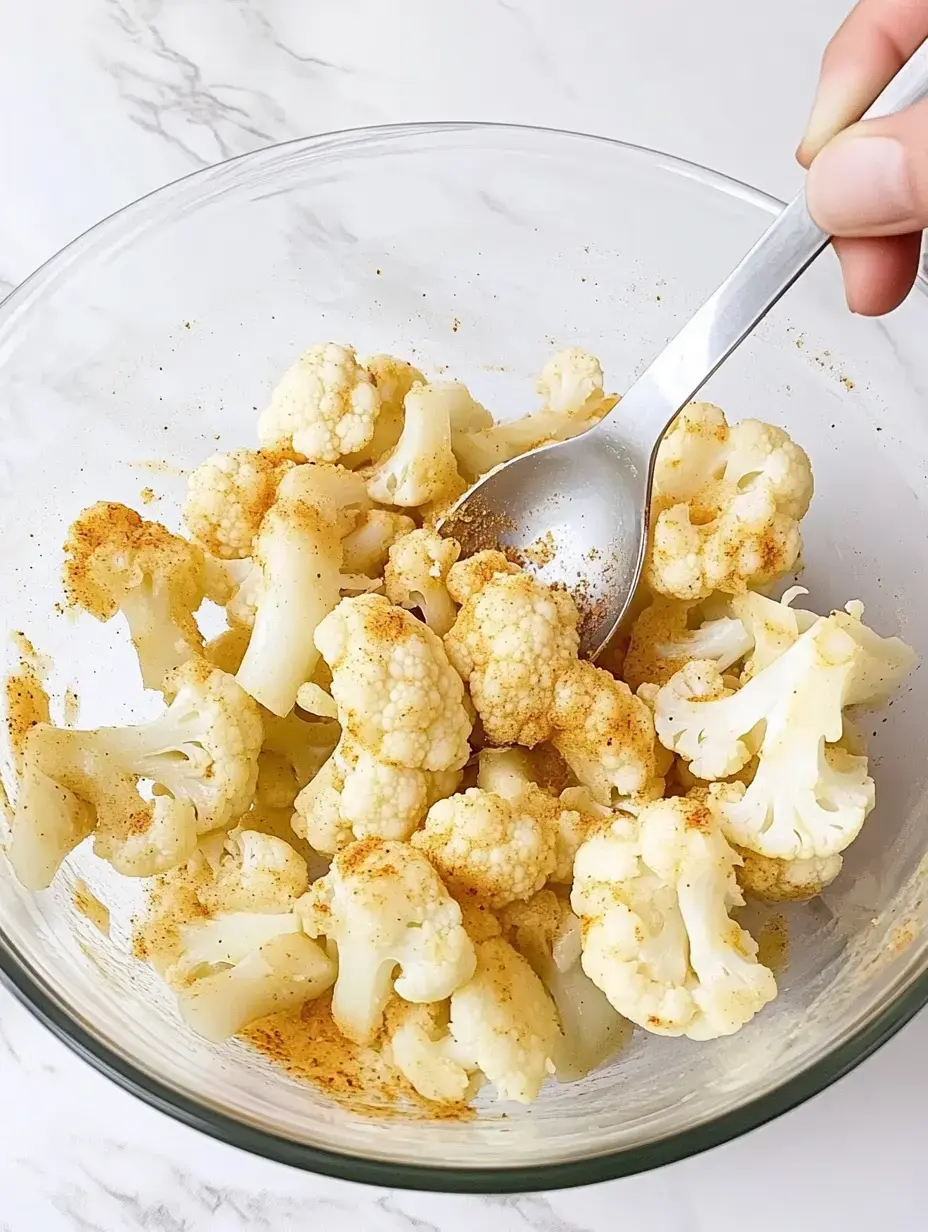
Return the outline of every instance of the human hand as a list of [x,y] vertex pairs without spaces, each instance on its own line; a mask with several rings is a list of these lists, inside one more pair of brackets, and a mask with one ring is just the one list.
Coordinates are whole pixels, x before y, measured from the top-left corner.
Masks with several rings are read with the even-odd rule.
[[909,292],[917,275],[922,231],[928,224],[928,100],[890,117],[846,125],[865,110],[928,35],[928,0],[860,0],[827,47],[813,109],[797,158],[808,170],[806,191],[810,213],[821,228],[836,237],[833,244],[841,263],[850,310],[865,315],[880,315],[897,307]]

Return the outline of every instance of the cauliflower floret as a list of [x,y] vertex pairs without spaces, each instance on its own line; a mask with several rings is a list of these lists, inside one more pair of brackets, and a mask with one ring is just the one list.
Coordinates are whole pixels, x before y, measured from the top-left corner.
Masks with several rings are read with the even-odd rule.
[[415,385],[405,398],[405,417],[402,433],[396,446],[378,465],[369,478],[367,488],[371,499],[383,504],[407,507],[449,502],[460,496],[466,486],[458,472],[455,456],[452,451],[451,417],[454,412],[452,403],[467,391],[456,383]]
[[873,781],[868,777],[866,757],[855,757],[836,745],[843,735],[843,707],[883,689],[888,676],[895,680],[906,661],[897,639],[885,641],[862,626],[858,617],[837,613],[816,623],[776,660],[734,693],[727,689],[714,665],[697,661],[689,664],[657,693],[655,725],[662,743],[686,759],[699,779],[719,779],[737,773],[755,753],[760,755],[752,784],[719,785],[716,794],[725,832],[733,843],[770,857],[792,860],[835,855],[855,839],[874,802]]
[[[741,682],[745,683],[771,664],[793,645],[800,635],[808,630],[819,619],[814,613],[791,607],[791,603],[798,594],[806,593],[802,588],[793,587],[777,602],[755,592],[732,597],[730,604],[732,614],[742,625],[751,643],[751,651],[741,674]],[[719,661],[719,670],[724,671],[727,665]],[[698,655],[693,657],[706,658],[711,656]]]
[[[688,662],[694,659],[712,660],[723,673],[752,650],[753,640],[741,620],[729,615],[707,620],[701,619],[698,606],[658,594],[635,620],[623,666],[623,679],[635,691],[644,683],[663,685]],[[744,598],[758,598],[753,594]]]
[[582,1078],[613,1055],[628,1038],[628,1024],[613,1008],[604,994],[582,970],[580,926],[567,901],[549,889],[543,889],[527,902],[512,904],[503,911],[501,919],[507,937],[516,949],[530,964],[549,992],[556,1006],[561,1028],[561,1037],[556,1044],[553,1055],[559,1081]]
[[448,572],[458,559],[461,551],[460,544],[452,538],[444,538],[432,530],[418,529],[397,540],[389,550],[389,560],[384,573],[385,593],[390,602],[408,609],[418,609],[427,625],[441,638],[447,633],[455,621],[457,609],[447,589]]
[[150,780],[177,799],[189,801],[195,808],[197,830],[201,834],[226,825],[247,811],[255,792],[258,760],[264,733],[258,707],[232,677],[199,659],[182,666],[168,679],[172,700],[161,716],[147,723],[116,728],[102,728],[93,733],[104,755],[114,760],[120,769],[136,777]]
[[339,740],[340,730],[338,723],[329,719],[318,721],[308,721],[294,713],[283,719],[263,710],[264,741],[259,759],[259,773],[256,795],[259,800],[270,807],[283,808],[292,806],[297,796],[315,777],[332,754]]
[[203,906],[213,915],[224,912],[237,912],[275,914],[289,912],[298,898],[306,892],[309,884],[306,863],[290,844],[276,837],[255,831],[235,829],[227,834],[214,876],[197,896]]
[[[311,677],[319,657],[313,638],[320,621],[339,604],[342,555],[338,526],[329,514],[301,497],[302,480],[299,467],[282,480],[277,500],[265,517],[254,543],[254,559],[261,572],[252,637],[237,676],[240,685],[267,709],[282,717],[292,710],[300,686]],[[297,491],[291,496],[291,478]]]
[[148,802],[139,795],[135,777],[114,758],[106,743],[107,731],[78,731],[39,724],[31,729],[23,746],[23,769],[11,826],[9,857],[18,878],[29,888],[47,888],[65,856],[93,832],[95,853],[127,876],[151,877],[188,859],[197,843],[196,813],[191,801],[160,794]]
[[552,742],[581,783],[588,787],[601,804],[612,805],[616,798],[642,796],[650,798],[662,794],[664,782],[657,777],[654,722],[648,706],[625,685],[603,670],[583,661],[575,661],[568,666],[555,685],[550,720],[555,729]]
[[527,961],[502,938],[493,938],[476,944],[476,970],[472,977],[452,994],[450,1010],[450,1032],[455,1045],[455,1056],[470,1069],[479,1069],[489,1082],[495,1085],[499,1099],[529,1103],[536,1097],[546,1077],[555,1073],[554,1055],[560,1035],[555,1007],[544,986]]
[[576,854],[580,847],[591,835],[604,827],[613,817],[613,811],[596,800],[589,788],[584,786],[566,787],[559,795],[560,810],[557,823],[556,848],[556,864],[550,878],[551,882],[561,885],[570,885],[573,880],[573,868]]
[[144,521],[138,513],[119,503],[100,502],[84,510],[69,530],[65,545],[64,586],[68,602],[104,622],[120,611],[125,616],[140,665],[144,687],[159,690],[167,674],[202,650],[203,640],[193,615],[209,592],[209,577],[203,549],[173,534],[159,523]]
[[313,937],[325,936],[338,947],[339,971],[332,1002],[333,1018],[343,1034],[357,1043],[369,1043],[379,1030],[384,1009],[393,991],[404,1000],[420,1003],[444,1000],[473,976],[476,960],[473,946],[461,923],[461,911],[426,858],[406,843],[368,838],[352,844],[335,855],[329,873],[314,884],[296,906],[306,932]]
[[404,398],[416,384],[426,384],[426,378],[420,371],[407,362],[386,354],[378,354],[365,361],[364,365],[369,372],[379,393],[381,405],[376,421],[373,436],[366,446],[343,459],[345,465],[353,469],[378,460],[395,447],[402,433],[404,418]]
[[309,348],[285,373],[273,390],[269,405],[258,419],[258,435],[262,447],[269,450],[290,449],[296,454],[311,461],[336,462],[341,456],[362,450],[372,439],[381,405],[381,399],[371,373],[358,363],[353,348],[332,343],[324,343]]
[[507,559],[499,550],[483,550],[454,564],[448,572],[446,582],[450,594],[458,604],[463,605],[469,599],[476,596],[492,581],[499,575],[514,575],[522,572],[518,566]]
[[462,473],[471,481],[500,464],[547,443],[566,440],[584,432],[617,403],[617,397],[603,395],[603,374],[599,361],[579,348],[569,348],[557,353],[543,368],[536,387],[545,401],[540,411],[506,422],[475,425],[453,434],[453,448]]
[[432,803],[454,792],[460,781],[460,771],[430,772],[387,764],[377,761],[348,738],[343,738],[327,763],[295,800],[296,816],[293,823],[299,833],[315,850],[325,854],[333,854],[354,840],[372,836],[388,839],[405,839],[416,829]]
[[719,409],[703,402],[685,409],[667,434],[658,452],[652,508],[653,531],[644,578],[654,591],[694,603],[716,590],[735,595],[779,579],[795,565],[800,549],[799,522],[807,510],[812,494],[812,474],[807,456],[781,429],[749,419],[730,429]]
[[23,772],[25,744],[29,731],[39,724],[51,724],[49,697],[35,663],[20,651],[20,660],[17,670],[7,677],[4,688],[6,704],[6,726],[16,777],[20,778]]
[[[578,656],[578,610],[569,593],[548,588],[523,571],[496,573],[466,600],[444,642],[451,662],[470,687],[470,693],[490,744],[519,744],[530,747],[550,738],[553,729],[552,714],[556,684]],[[467,587],[472,587],[478,572],[465,561],[449,570],[449,591],[455,599],[465,591],[458,589],[456,571],[463,567]]]
[[767,857],[742,848],[740,853],[743,863],[735,872],[742,891],[769,902],[806,901],[815,897],[837,878],[842,868],[843,856],[833,855],[823,858],[814,857],[797,860],[780,860]]
[[474,1084],[470,1078],[477,1068],[471,1058],[458,1055],[459,1050],[450,1032],[450,1005],[446,1002],[414,1005],[395,999],[387,1008],[385,1019],[386,1040],[381,1051],[388,1063],[402,1074],[421,1097],[437,1103],[461,1103],[467,1100]]
[[335,963],[318,943],[299,933],[272,938],[229,968],[205,975],[178,993],[178,1005],[182,1018],[191,1029],[208,1040],[220,1042],[237,1034],[250,1024],[269,1014],[295,1009],[327,991],[335,981],[337,970]]
[[492,908],[499,908],[518,899],[527,899],[544,885],[555,864],[555,833],[550,814],[559,812],[553,801],[536,787],[536,799],[524,792],[513,802],[478,788],[472,788],[459,795],[437,802],[429,809],[424,828],[412,835],[411,844],[425,854],[453,891],[478,895]]
[[583,969],[619,1012],[651,1032],[705,1040],[736,1032],[777,994],[773,973],[756,961],[757,945],[729,916],[729,910],[743,901],[733,872],[740,859],[725,840],[711,808],[703,799],[678,797],[646,805],[636,821],[618,817],[609,829],[589,838],[577,854],[571,904],[581,923]]
[[450,665],[441,642],[428,627],[381,596],[369,595],[344,600],[316,629],[316,644],[333,673],[332,694],[337,704],[343,730],[365,751],[378,761],[412,769],[451,770],[463,767],[469,755],[468,737],[472,726],[463,703],[464,690],[460,678]]
[[390,549],[395,542],[416,529],[412,518],[392,511],[373,509],[364,514],[356,527],[343,541],[343,570],[347,573],[378,577],[383,576]]
[[237,559],[251,556],[253,541],[264,516],[276,498],[278,487],[283,475],[295,464],[278,453],[239,449],[228,453],[215,453],[190,474],[184,512],[184,520],[192,536],[212,556],[222,559]]

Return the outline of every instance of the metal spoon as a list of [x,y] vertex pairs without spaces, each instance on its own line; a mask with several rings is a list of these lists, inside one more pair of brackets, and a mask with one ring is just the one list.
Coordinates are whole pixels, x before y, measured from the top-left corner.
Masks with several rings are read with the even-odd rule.
[[[680,331],[626,393],[618,407],[582,436],[535,450],[498,467],[467,492],[442,523],[441,531],[461,540],[465,555],[495,543],[530,551],[525,563],[544,583],[564,585],[576,595],[582,612],[581,651],[594,659],[617,630],[639,583],[647,547],[650,498],[656,452],[670,423],[830,241],[809,216],[803,191],[786,207],[734,271]],[[928,96],[928,44],[926,40],[865,114],[867,118],[892,114]]]

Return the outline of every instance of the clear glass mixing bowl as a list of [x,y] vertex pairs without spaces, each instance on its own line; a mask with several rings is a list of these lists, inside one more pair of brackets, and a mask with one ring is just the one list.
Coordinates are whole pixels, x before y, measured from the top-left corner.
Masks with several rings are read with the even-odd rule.
[[[56,614],[61,545],[68,522],[86,504],[103,497],[136,505],[145,486],[163,497],[151,514],[175,523],[184,470],[216,448],[248,444],[272,382],[297,352],[316,339],[350,340],[363,352],[395,351],[430,371],[459,375],[496,413],[515,414],[533,405],[530,380],[555,345],[580,344],[602,357],[610,387],[624,388],[765,227],[779,203],[698,167],[599,138],[507,127],[444,124],[351,132],[278,146],[201,172],[155,193],[101,224],[50,261],[0,306],[0,518],[6,631],[24,630],[53,661],[53,686],[78,690],[83,724],[148,713],[122,629]],[[81,849],[51,890],[33,898],[0,866],[0,965],[9,984],[47,1025],[98,1068],[161,1110],[236,1145],[300,1167],[387,1185],[474,1191],[554,1188],[632,1173],[695,1152],[749,1130],[821,1089],[858,1063],[918,1010],[928,997],[922,880],[928,771],[925,747],[926,679],[918,671],[892,707],[870,723],[879,804],[838,881],[819,901],[787,910],[792,945],[779,999],[736,1037],[706,1045],[637,1035],[612,1064],[581,1083],[549,1088],[535,1105],[462,1123],[365,1120],[285,1076],[240,1044],[213,1047],[182,1028],[160,983],[127,953],[138,890]],[[876,629],[900,633],[922,649],[928,604],[928,417],[924,413],[928,322],[924,286],[893,317],[874,323],[847,315],[833,261],[822,259],[714,380],[706,394],[737,417],[758,416],[783,424],[812,454],[818,491],[806,525],[806,579],[818,610],[860,597]],[[106,943],[72,906],[78,876],[113,910],[112,940]]]

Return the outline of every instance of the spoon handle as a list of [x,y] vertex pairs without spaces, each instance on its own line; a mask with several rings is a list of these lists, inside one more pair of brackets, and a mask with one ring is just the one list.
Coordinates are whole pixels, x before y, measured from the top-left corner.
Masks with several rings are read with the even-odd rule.
[[[787,205],[733,272],[669,343],[623,397],[620,413],[608,415],[600,427],[612,446],[640,464],[650,458],[673,419],[827,245],[830,238],[811,220],[803,190]],[[928,43],[926,39],[862,117],[872,118],[893,114],[928,96]]]

